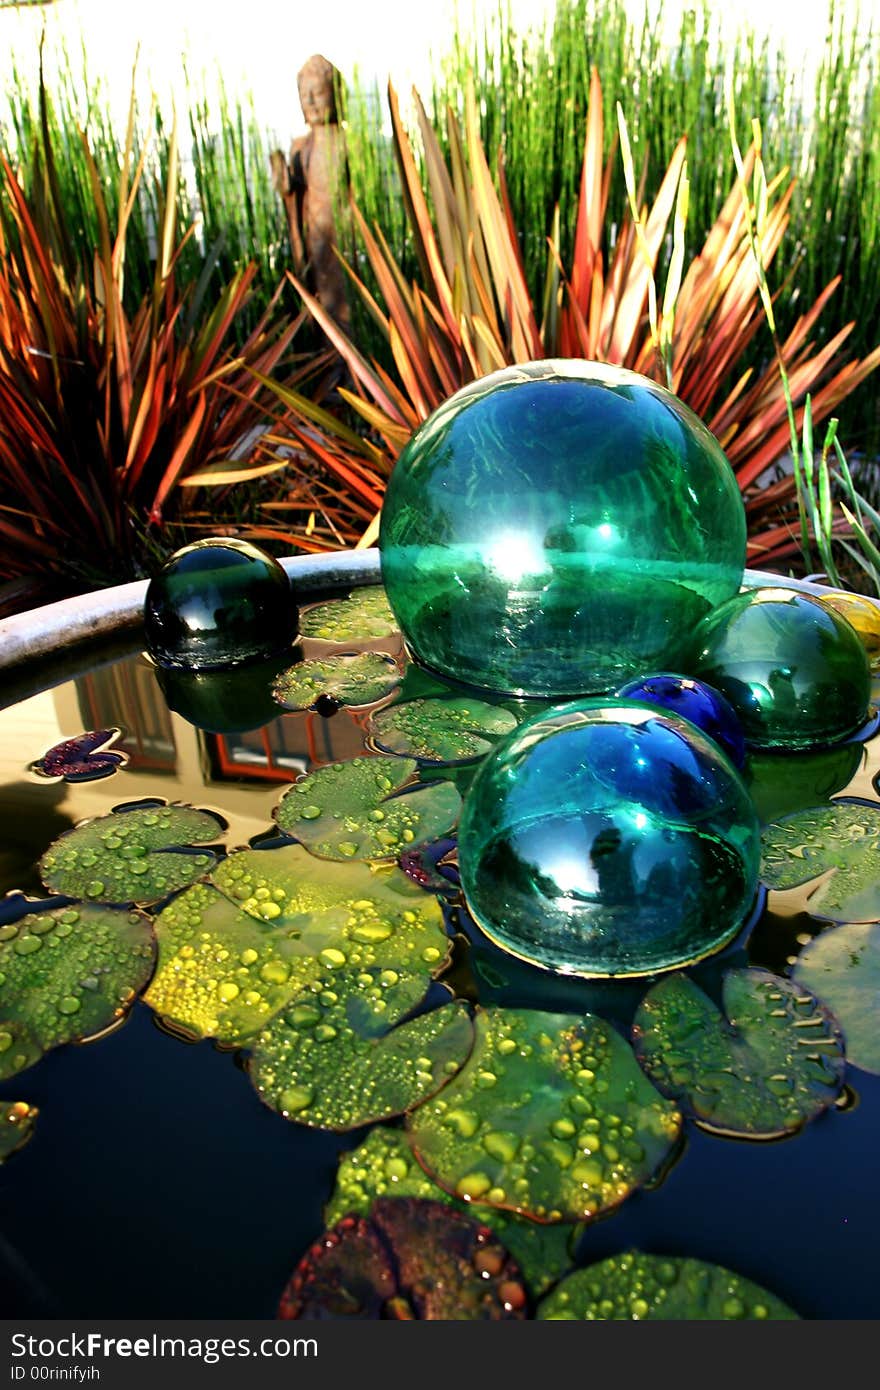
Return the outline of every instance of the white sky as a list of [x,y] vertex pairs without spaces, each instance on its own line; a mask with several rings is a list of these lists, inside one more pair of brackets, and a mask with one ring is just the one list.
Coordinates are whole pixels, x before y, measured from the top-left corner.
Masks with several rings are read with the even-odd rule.
[[[204,70],[211,82],[219,70],[230,93],[252,91],[259,119],[284,141],[304,126],[295,89],[295,73],[309,55],[322,51],[349,78],[356,66],[364,77],[378,76],[382,88],[390,72],[403,96],[414,82],[427,95],[432,51],[437,58],[447,50],[457,13],[466,27],[474,17],[496,12],[499,0],[282,0],[110,0],[56,0],[56,4],[28,12],[0,10],[0,81],[5,85],[13,59],[21,70],[35,70],[38,35],[45,21],[50,45],[60,37],[76,52],[81,34],[85,34],[89,71],[106,79],[120,120],[127,109],[131,66],[138,43],[143,91],[150,83],[165,101],[171,89],[182,93],[181,54],[187,52],[191,74]],[[807,66],[819,50],[827,29],[828,0],[716,0],[712,7],[729,31],[748,21],[759,31],[782,36],[794,61]],[[517,28],[524,30],[553,6],[553,0],[510,0]],[[674,31],[686,0],[664,0],[663,9],[669,29]],[[880,0],[860,0],[861,25],[866,28],[869,15],[880,23]],[[633,15],[644,14],[644,0],[626,0]],[[661,0],[647,0],[652,14],[657,12]],[[854,14],[858,0],[845,0]]]

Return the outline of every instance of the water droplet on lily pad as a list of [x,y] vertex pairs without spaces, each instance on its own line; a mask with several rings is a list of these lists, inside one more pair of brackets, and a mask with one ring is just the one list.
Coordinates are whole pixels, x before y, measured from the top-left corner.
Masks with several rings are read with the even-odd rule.
[[724,974],[723,1013],[686,975],[678,974],[657,983],[642,1000],[632,1027],[638,1060],[657,1087],[685,1107],[703,1128],[722,1134],[751,1138],[776,1138],[791,1134],[834,1103],[842,1088],[845,1064],[841,1034],[833,1015],[801,986],[760,969],[736,969]]
[[880,1073],[880,1030],[877,1025],[880,1008],[880,924],[851,924],[828,930],[812,940],[801,953],[792,973],[795,985],[817,996],[832,1010],[843,1031],[846,1041],[847,1060],[853,1065],[867,1071]]
[[[463,1212],[469,1211],[479,1219],[482,1210],[477,1202],[466,1203],[446,1193],[431,1180],[416,1160],[404,1130],[377,1125],[357,1149],[343,1155],[340,1161],[334,1190],[324,1212],[325,1225],[332,1226],[348,1213],[367,1215],[375,1199],[382,1196],[397,1198],[411,1197],[441,1201]],[[486,1208],[483,1213],[495,1233],[517,1261],[533,1294],[540,1295],[570,1267],[581,1228],[570,1224],[540,1225],[514,1213]]]
[[[75,926],[67,921],[68,908],[24,916],[15,924],[16,934],[0,942],[0,1079],[14,1075],[36,1062],[48,1050],[69,1041],[83,1040],[103,1032],[120,1018],[149,978],[153,968],[154,943],[150,921],[136,913],[124,914],[103,907],[79,906]],[[41,942],[41,949],[22,952],[16,948],[27,942]],[[94,978],[97,987],[87,989],[82,981]]]
[[274,681],[273,692],[277,703],[289,710],[311,709],[322,696],[331,699],[336,705],[358,707],[372,704],[388,695],[400,681],[401,673],[393,659],[380,653],[364,652],[353,654],[339,654],[320,659],[306,660],[283,671]]
[[281,1319],[330,1318],[449,1320],[500,1320],[526,1317],[528,1299],[519,1268],[492,1231],[443,1203],[415,1198],[379,1199],[373,1203],[369,1216],[347,1215],[312,1246],[297,1268],[282,1297],[278,1313]]
[[[417,766],[413,760],[384,756],[359,758],[313,770],[286,791],[274,815],[279,826],[317,856],[330,859],[395,859],[402,850],[446,835],[456,823],[461,805],[460,794],[450,782],[434,782],[393,797],[413,777]],[[380,809],[381,820],[371,814]]]
[[880,916],[880,880],[876,868],[880,851],[880,805],[841,798],[829,804],[794,813],[765,827],[762,833],[761,879],[768,888],[783,890],[798,887],[825,874],[809,897],[809,910],[814,916],[840,921],[876,921]]
[[398,624],[389,606],[383,586],[374,585],[357,589],[348,599],[334,600],[305,609],[300,618],[300,634],[305,637],[335,642],[361,641],[384,638],[398,631]]
[[464,697],[449,699],[425,698],[395,704],[372,715],[369,726],[372,743],[390,753],[432,763],[453,763],[469,761],[484,756],[498,739],[516,727],[516,717],[506,708],[473,698]]
[[[339,970],[321,983],[332,990],[333,1003],[322,1003],[320,995],[309,995],[309,1004],[320,1007],[320,1020],[305,1030],[288,1012],[278,1015],[256,1039],[249,1065],[250,1078],[264,1102],[290,1119],[320,1128],[345,1130],[402,1113],[439,1089],[449,1077],[449,1063],[462,1064],[472,1045],[472,1025],[464,1004],[457,1001],[401,1022],[424,995],[428,981],[424,975],[403,977],[384,996],[351,972]],[[291,1106],[290,1095],[309,1098]]]
[[42,880],[51,890],[72,897],[117,904],[135,902],[146,906],[199,879],[214,862],[215,855],[204,852],[197,854],[176,852],[185,848],[218,840],[225,826],[214,814],[181,805],[128,804],[115,807],[110,814],[90,820],[59,837],[44,854],[39,866]]
[[32,1138],[39,1109],[25,1102],[0,1102],[0,1164],[4,1163],[11,1155],[21,1149]]
[[634,1251],[612,1257],[571,1273],[540,1303],[537,1313],[538,1320],[793,1320],[799,1316],[777,1297],[751,1281],[720,1266],[693,1259],[661,1256]]
[[[614,1207],[666,1166],[678,1141],[681,1124],[680,1112],[654,1089],[637,1066],[629,1045],[607,1023],[591,1015],[570,1016],[515,1009],[491,1008],[477,1011],[475,1045],[466,1065],[441,1093],[408,1116],[412,1145],[425,1169],[448,1191],[465,1198],[515,1210],[543,1222],[586,1220]],[[611,1155],[603,1148],[622,1122],[630,1126],[637,1147]],[[576,1120],[576,1134],[563,1141],[548,1133],[548,1125],[565,1116]],[[509,1137],[506,1148],[486,1142],[487,1137],[501,1133]],[[497,1081],[490,1088],[480,1084],[480,1076],[491,1071]],[[580,1119],[585,1103],[594,1120],[592,1127]],[[516,1050],[503,1048],[512,1040]]]

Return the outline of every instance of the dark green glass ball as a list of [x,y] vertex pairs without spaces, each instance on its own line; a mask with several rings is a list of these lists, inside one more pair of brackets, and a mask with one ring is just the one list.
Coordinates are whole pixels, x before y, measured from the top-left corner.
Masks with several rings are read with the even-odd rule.
[[282,650],[291,644],[297,633],[298,615],[287,575],[277,560],[251,543],[234,538],[212,538],[193,543],[175,552],[149,583],[145,600],[144,625],[147,649],[158,665],[194,669],[235,666]]
[[756,748],[805,748],[837,742],[856,731],[868,716],[871,693],[871,677],[868,659],[858,634],[843,617],[813,597],[794,590],[768,586],[736,595],[703,620],[694,635],[688,670],[723,693],[738,715],[747,743]]
[[434,412],[406,444],[390,479],[381,517],[382,581],[409,647],[422,664],[446,676],[501,693],[559,697],[609,691],[646,671],[677,670],[694,626],[709,610],[737,592],[742,581],[746,538],[745,514],[736,479],[718,443],[690,409],[668,391],[634,372],[581,360],[549,360],[503,369],[460,390]]

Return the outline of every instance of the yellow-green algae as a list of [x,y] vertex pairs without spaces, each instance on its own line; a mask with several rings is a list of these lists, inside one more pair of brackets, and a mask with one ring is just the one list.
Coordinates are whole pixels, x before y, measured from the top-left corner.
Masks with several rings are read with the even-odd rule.
[[303,611],[300,620],[300,634],[305,637],[335,642],[362,641],[387,637],[398,631],[398,625],[387,600],[383,586],[376,585],[359,588],[350,597],[319,604]]

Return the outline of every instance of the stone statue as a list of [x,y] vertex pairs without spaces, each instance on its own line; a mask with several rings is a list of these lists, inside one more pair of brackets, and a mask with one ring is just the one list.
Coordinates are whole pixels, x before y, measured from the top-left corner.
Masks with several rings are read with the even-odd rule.
[[347,332],[351,316],[345,289],[345,274],[334,251],[337,243],[334,213],[343,206],[348,184],[344,134],[339,124],[336,103],[338,70],[322,55],[312,55],[297,75],[299,98],[310,133],[293,141],[287,161],[279,149],[270,156],[274,185],[285,202],[295,269],[322,306]]

